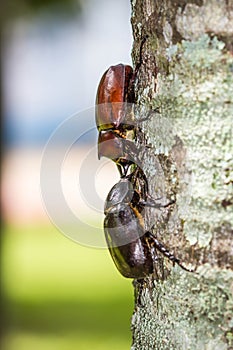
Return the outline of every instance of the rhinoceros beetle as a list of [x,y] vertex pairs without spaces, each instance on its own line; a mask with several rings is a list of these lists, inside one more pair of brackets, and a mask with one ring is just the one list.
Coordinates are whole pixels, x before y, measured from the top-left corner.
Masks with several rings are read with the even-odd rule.
[[125,130],[128,130],[132,126],[125,124],[125,103],[133,103],[134,101],[133,92],[132,87],[130,87],[133,75],[133,69],[130,65],[119,64],[111,67],[104,73],[100,81],[97,92],[96,101],[97,108],[96,111],[96,121],[97,127],[99,131],[103,131],[110,130],[117,134],[121,136],[125,134]]
[[[139,60],[134,71],[130,65],[119,64],[111,67],[103,74],[98,87],[96,99],[96,124],[99,132],[98,147],[98,154],[99,158],[104,156],[113,160],[116,164],[120,173],[121,177],[126,176],[129,167],[134,163],[138,164],[138,159],[136,158],[135,145],[133,141],[135,136],[136,124],[134,118],[134,108],[135,98],[134,85],[137,74],[142,62],[142,48],[147,38],[146,35],[142,40],[139,52]],[[143,117],[140,121],[145,120]]]
[[177,258],[161,243],[157,239],[151,232],[145,230],[143,210],[147,206],[158,208],[165,208],[175,203],[171,202],[164,205],[157,202],[148,195],[148,187],[146,177],[138,166],[132,173],[120,179],[118,183],[113,186],[108,195],[105,204],[105,213],[104,228],[106,241],[112,258],[118,270],[124,277],[137,279],[141,279],[146,277],[153,273],[155,268],[155,260],[157,259],[156,250],[160,251],[161,253],[174,263],[177,263],[183,269],[187,271],[191,271],[181,264],[180,260]]
[[132,140],[134,137],[134,126],[132,121],[133,99],[133,90],[132,85],[133,69],[128,65],[118,64],[118,65],[110,67],[104,74],[99,84],[96,100],[96,124],[99,131],[98,148],[98,154],[99,158],[104,156],[113,160],[117,166],[121,176],[126,176],[129,166],[134,162],[128,158],[134,154],[135,150],[135,146]]
[[[140,166],[138,156],[139,150],[134,141],[136,130],[139,130],[138,125],[134,119],[134,85],[135,73],[131,67],[127,65],[120,64],[115,66],[111,66],[104,74],[100,82],[97,93],[96,104],[96,123],[99,131],[98,144],[98,158],[105,157],[112,159],[116,164],[122,178],[126,175],[130,166],[135,163]],[[146,120],[150,114],[144,118],[140,118],[139,122]]]

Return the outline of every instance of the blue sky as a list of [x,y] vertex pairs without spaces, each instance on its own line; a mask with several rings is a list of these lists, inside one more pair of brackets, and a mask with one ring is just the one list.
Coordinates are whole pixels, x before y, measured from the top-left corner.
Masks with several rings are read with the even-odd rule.
[[[104,71],[111,65],[119,63],[131,63],[132,38],[130,20],[130,2],[123,0],[114,1],[104,0],[94,1],[84,2],[84,8],[81,16],[63,19],[56,16],[52,17],[47,14],[37,16],[33,18],[21,18],[9,23],[5,29],[5,42],[3,60],[3,84],[4,100],[5,134],[7,138],[7,143],[12,146],[19,146],[44,145],[50,135],[58,125],[73,114],[94,106],[95,96],[98,83]],[[94,126],[94,115],[89,114]]]

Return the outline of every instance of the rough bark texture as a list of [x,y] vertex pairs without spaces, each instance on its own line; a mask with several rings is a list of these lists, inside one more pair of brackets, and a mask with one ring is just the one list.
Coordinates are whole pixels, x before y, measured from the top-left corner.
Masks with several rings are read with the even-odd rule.
[[147,0],[131,0],[132,8],[132,23],[134,39],[133,56],[135,67],[139,62],[139,54],[141,46],[142,60],[136,79],[136,96],[139,107],[138,118],[148,110],[153,109],[152,116],[142,123],[143,136],[138,136],[139,141],[149,145],[143,155],[144,167],[150,186],[150,194],[155,197],[165,197],[165,201],[173,198],[176,202],[174,206],[159,211],[154,209],[147,210],[146,223],[148,229],[154,225],[153,234],[188,267],[196,269],[196,273],[187,273],[177,266],[173,267],[169,261],[158,253],[158,260],[155,265],[156,275],[143,281],[134,281],[135,293],[135,310],[132,318],[133,350],[174,349],[204,349],[229,350],[233,348],[233,141],[233,1],[203,0],[167,0],[163,1]]

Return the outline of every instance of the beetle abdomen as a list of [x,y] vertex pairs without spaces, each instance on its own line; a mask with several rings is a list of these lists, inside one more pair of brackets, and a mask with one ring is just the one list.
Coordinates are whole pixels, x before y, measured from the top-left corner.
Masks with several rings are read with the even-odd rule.
[[140,223],[131,207],[123,204],[121,204],[112,208],[107,214],[104,223],[104,227],[105,235],[108,247],[113,260],[117,268],[122,275],[129,278],[144,278],[153,272],[153,261],[149,247],[144,234],[143,228]]

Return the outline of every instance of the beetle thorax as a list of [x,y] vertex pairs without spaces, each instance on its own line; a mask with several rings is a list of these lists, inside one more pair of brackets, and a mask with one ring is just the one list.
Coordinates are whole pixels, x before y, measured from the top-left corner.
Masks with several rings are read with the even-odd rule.
[[118,183],[113,186],[109,193],[105,202],[105,214],[113,207],[118,205],[119,204],[129,204],[133,198],[134,192],[133,186],[131,182],[127,179],[121,179]]

